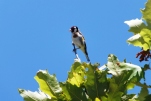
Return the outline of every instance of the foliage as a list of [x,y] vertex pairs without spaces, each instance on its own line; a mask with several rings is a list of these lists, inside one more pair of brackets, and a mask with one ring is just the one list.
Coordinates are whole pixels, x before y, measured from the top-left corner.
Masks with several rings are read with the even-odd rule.
[[[115,55],[111,54],[108,55],[107,63],[101,67],[100,68],[98,63],[94,64],[88,63],[82,63],[78,60],[75,61],[71,67],[70,71],[68,73],[68,77],[66,81],[64,82],[58,82],[56,76],[54,75],[49,74],[47,70],[39,70],[34,78],[38,82],[39,86],[39,91],[34,92],[27,90],[22,89],[18,89],[19,93],[23,97],[25,101],[150,101],[151,97],[151,94],[149,94],[148,90],[151,86],[141,83],[141,79],[145,79],[145,71],[149,69],[149,65],[145,64],[143,68],[137,65],[131,63],[127,63],[125,58],[122,62],[118,60],[118,59]],[[133,33],[134,35],[126,41],[128,42],[128,43],[142,48],[142,51],[138,53],[136,57],[140,57],[139,61],[143,61],[143,60],[147,61],[151,56],[150,54],[151,34],[151,0],[148,0],[148,1],[145,6],[145,9],[141,9],[141,11],[143,15],[142,19],[138,19],[127,21],[124,22],[130,27],[129,31]],[[139,94],[131,94],[127,93],[128,91],[129,90],[134,88],[136,86],[140,86],[141,90]]]
[[36,93],[29,91],[24,90],[19,88],[19,92],[24,99],[26,101],[131,101],[128,99],[134,99],[132,100],[146,99],[146,98],[148,94],[147,86],[142,87],[142,90],[138,97],[135,98],[135,94],[129,94],[128,95],[127,90],[134,88],[135,85],[142,79],[144,79],[144,69],[136,65],[130,63],[126,63],[126,61],[120,62],[116,56],[112,54],[111,53],[108,57],[108,63],[104,65],[105,67],[104,69],[100,68],[98,68],[99,64],[84,63],[76,62],[71,66],[71,70],[68,72],[68,76],[67,81],[63,82],[58,82],[55,76],[56,75],[50,75],[47,70],[42,70],[38,71],[35,77],[35,79],[38,83],[40,87],[40,93],[36,92]]
[[143,49],[143,51],[139,52],[136,57],[140,56],[139,62],[140,60],[140,62],[144,60],[147,61],[148,61],[148,58],[151,58],[150,50],[151,46],[151,15],[150,17],[151,13],[151,0],[148,0],[146,4],[145,3],[145,8],[143,9],[141,9],[142,15],[143,15],[141,19],[137,19],[139,18],[132,20],[123,22],[125,23],[130,27],[129,31],[133,33],[134,35],[127,40],[128,43],[133,45],[136,46],[137,46]]

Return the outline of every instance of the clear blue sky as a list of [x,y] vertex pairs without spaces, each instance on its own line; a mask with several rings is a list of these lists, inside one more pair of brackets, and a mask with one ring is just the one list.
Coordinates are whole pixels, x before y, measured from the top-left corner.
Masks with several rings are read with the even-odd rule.
[[[69,28],[74,25],[78,26],[81,31],[84,35],[87,43],[88,51],[91,62],[94,63],[98,62],[102,65],[106,63],[108,54],[112,53],[116,55],[121,61],[126,58],[128,62],[142,66],[146,63],[150,62],[144,62],[140,63],[135,57],[136,53],[140,51],[140,48],[129,45],[125,42],[133,34],[128,32],[129,27],[124,23],[125,20],[129,20],[137,18],[141,18],[140,8],[144,8],[144,4],[147,0],[96,0],[98,1],[64,0],[0,0],[0,90],[0,97],[1,101],[21,101],[23,100],[16,89],[21,88],[33,91],[38,91],[38,84],[33,78],[39,69],[48,69],[49,73],[51,74],[55,73],[59,81],[65,81],[67,77],[67,73],[74,60],[75,56],[72,50],[73,48],[71,44],[71,33],[69,32]],[[78,50],[79,56],[83,62],[87,60],[86,59],[82,52]],[[151,84],[150,78],[149,71],[145,77],[149,77],[146,79],[147,83]],[[139,89],[135,89],[132,93],[136,93]]]

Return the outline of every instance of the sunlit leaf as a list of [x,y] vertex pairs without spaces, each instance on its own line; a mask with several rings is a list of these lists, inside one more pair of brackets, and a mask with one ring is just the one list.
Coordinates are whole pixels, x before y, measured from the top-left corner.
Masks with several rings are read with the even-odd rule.
[[133,71],[129,78],[127,79],[130,79],[134,76],[138,76],[136,75],[140,76],[141,79],[142,77],[142,71],[141,67],[130,63],[120,62],[116,56],[112,54],[111,53],[108,57],[107,68],[109,69],[109,73],[113,74],[113,75],[117,76],[126,71],[127,70],[128,71],[132,70]]
[[143,15],[143,19],[145,19],[148,25],[148,27],[149,25],[151,29],[151,15],[150,17],[151,13],[151,5],[150,7],[151,3],[151,0],[148,0],[145,5],[145,8],[143,9],[141,9],[141,11]]
[[50,101],[51,97],[43,92],[39,91],[40,92],[35,91],[37,92],[32,92],[28,90],[28,91],[22,89],[18,89],[18,90],[20,94],[24,99],[26,101]]
[[69,93],[72,99],[72,101],[81,101],[79,100],[85,101],[89,100],[89,98],[86,93],[84,89],[85,89],[84,84],[85,78],[86,80],[85,75],[85,67],[79,62],[75,62],[71,67],[71,69],[68,73],[68,77],[67,81],[64,86],[65,89],[68,90],[68,95]]
[[76,62],[72,65],[71,69],[72,70],[68,72],[68,79],[67,80],[70,84],[75,85],[78,87],[80,87],[80,85],[84,83],[84,79],[85,71],[83,70],[85,70],[83,66],[82,66],[80,62]]
[[146,28],[144,29],[142,29],[139,34],[137,34],[128,39],[127,42],[134,45],[135,46],[140,46],[138,47],[143,48],[143,50],[146,50],[150,49],[151,41],[151,30],[150,30]]
[[133,32],[134,34],[134,35],[139,33],[142,29],[146,27],[146,26],[141,18],[140,21],[138,18],[136,19],[123,22],[125,23],[130,27],[129,32]]
[[95,98],[95,101],[102,101],[98,98]]
[[147,25],[146,26],[141,18],[140,20],[138,19],[127,21],[123,22],[126,23],[130,27],[129,31],[134,33],[134,36],[130,37],[127,41],[128,43],[139,47],[144,49],[142,50],[146,50],[145,51],[151,48],[151,15],[150,17],[151,13],[151,0],[148,0],[146,4],[144,9],[141,9],[142,14],[143,16],[142,18],[146,21]]
[[57,98],[55,97],[60,95],[57,95],[62,92],[62,88],[60,87],[58,82],[55,76],[56,75],[51,75],[45,70],[40,70],[39,72],[38,70],[37,76],[36,74],[35,78],[38,83],[40,87],[40,90],[47,94],[53,98]]

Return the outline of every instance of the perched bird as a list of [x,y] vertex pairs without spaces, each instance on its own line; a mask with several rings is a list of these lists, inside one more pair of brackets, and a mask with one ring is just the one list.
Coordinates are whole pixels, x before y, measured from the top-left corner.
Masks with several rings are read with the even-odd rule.
[[[87,59],[88,62],[90,62],[90,58],[89,60],[86,44],[86,42],[83,35],[82,34],[79,30],[77,26],[72,26],[70,29],[70,30],[72,34],[72,43],[74,47],[73,52],[74,50],[76,55],[76,49],[81,49],[85,55]],[[77,48],[75,48],[76,45]]]

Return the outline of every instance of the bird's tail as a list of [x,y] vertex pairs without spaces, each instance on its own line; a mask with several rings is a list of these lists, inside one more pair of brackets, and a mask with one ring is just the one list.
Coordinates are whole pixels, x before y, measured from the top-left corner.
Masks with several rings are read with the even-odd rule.
[[85,54],[86,57],[88,62],[90,62],[90,60],[88,56],[88,53],[87,55]]
[[86,48],[82,49],[81,49],[85,55],[88,62],[90,62],[90,57],[89,59],[88,53]]

